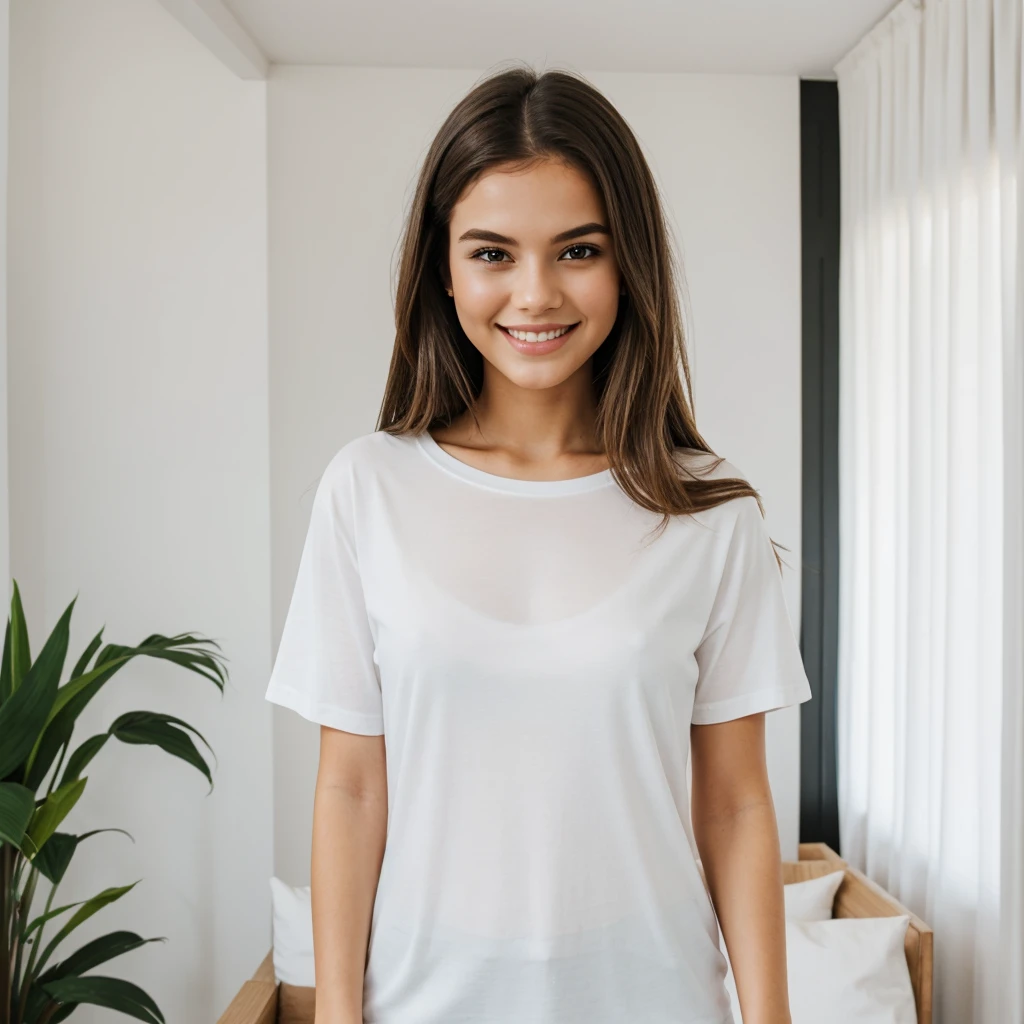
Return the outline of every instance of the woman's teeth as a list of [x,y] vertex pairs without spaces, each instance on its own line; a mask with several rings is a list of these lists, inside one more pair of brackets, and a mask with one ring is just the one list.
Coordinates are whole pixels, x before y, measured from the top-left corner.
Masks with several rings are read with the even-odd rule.
[[505,328],[508,333],[517,340],[529,342],[537,342],[550,340],[564,334],[575,325],[569,325],[558,330],[554,331],[535,333],[537,332],[525,332],[513,330]]

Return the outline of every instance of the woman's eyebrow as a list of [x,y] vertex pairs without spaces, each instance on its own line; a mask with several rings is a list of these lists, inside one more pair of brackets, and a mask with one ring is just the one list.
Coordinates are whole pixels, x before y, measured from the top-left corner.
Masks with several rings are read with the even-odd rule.
[[[562,232],[551,238],[551,244],[555,244],[588,234],[599,233],[609,235],[610,231],[606,226],[597,222],[591,222]],[[514,239],[486,229],[468,229],[458,238],[459,242],[468,240],[485,241],[514,246],[520,244]]]

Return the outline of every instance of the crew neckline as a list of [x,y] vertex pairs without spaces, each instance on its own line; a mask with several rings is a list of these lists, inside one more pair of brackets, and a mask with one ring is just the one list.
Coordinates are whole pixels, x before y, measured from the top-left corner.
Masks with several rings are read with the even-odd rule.
[[598,489],[615,482],[611,468],[579,477],[551,480],[528,480],[497,475],[480,469],[460,460],[446,450],[426,430],[414,436],[418,447],[436,465],[454,475],[474,484],[515,494],[537,496],[558,496],[582,493]]

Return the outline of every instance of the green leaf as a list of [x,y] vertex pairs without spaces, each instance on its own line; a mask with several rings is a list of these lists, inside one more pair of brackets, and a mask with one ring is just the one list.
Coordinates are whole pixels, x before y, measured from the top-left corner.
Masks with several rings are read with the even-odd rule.
[[54,965],[36,979],[36,983],[42,985],[49,981],[69,976],[79,976],[105,962],[150,942],[159,941],[166,941],[166,937],[144,939],[132,932],[122,930],[109,933],[92,940],[64,960]]
[[11,627],[9,619],[6,626],[2,657],[0,661],[0,706],[13,692],[13,683],[11,669]]
[[77,847],[78,837],[72,834],[56,832],[50,836],[43,848],[32,858],[33,866],[46,878],[55,885],[59,884],[63,877]]
[[60,787],[51,793],[35,811],[27,832],[37,849],[41,849],[80,798],[87,782],[87,778],[80,778]]
[[107,832],[119,832],[127,836],[134,842],[134,837],[124,829],[116,828],[103,828],[90,831],[77,836],[66,833],[56,832],[32,860],[33,865],[50,881],[55,885],[61,882],[75,851],[80,843],[95,835]]
[[70,679],[74,679],[82,675],[86,670],[89,661],[100,645],[102,641],[102,636],[105,627],[102,627],[87,647],[76,664],[71,674]]
[[135,655],[127,654],[114,659],[108,659],[107,663],[95,666],[92,670],[72,679],[68,683],[61,687],[54,701],[49,721],[54,721],[62,710],[70,704],[85,691],[91,689],[95,692],[99,688],[92,684],[104,682]]
[[36,966],[39,971],[43,968],[56,947],[80,924],[99,911],[131,890],[138,882],[125,886],[109,888],[82,903],[79,909],[51,940],[40,957]]
[[110,733],[102,733],[90,737],[81,743],[72,754],[68,761],[61,779],[61,786],[79,777],[84,769],[103,746],[109,738]]
[[27,940],[35,930],[41,927],[47,921],[77,906],[81,906],[89,901],[84,900],[71,903],[57,908],[53,908],[35,918],[23,929],[22,936],[23,940]]
[[[36,660],[27,671],[12,695],[0,707],[0,736],[4,737],[4,743],[0,750],[0,778],[5,778],[18,768],[33,749],[42,731],[56,696],[68,644],[70,619],[77,596],[71,602],[57,623]],[[12,658],[12,675],[16,673]]]
[[137,648],[108,644],[99,651],[92,670],[69,682],[59,690],[52,711],[41,735],[29,757],[23,781],[33,789],[38,788],[64,744],[70,742],[75,722],[81,712],[112,675],[134,657],[143,656],[170,660],[213,681],[222,692],[227,674],[222,664],[226,659],[219,653],[201,649],[196,645],[207,644],[220,648],[216,641],[184,633],[170,638],[154,633]]
[[0,842],[8,844],[18,849],[22,846],[25,835],[35,807],[35,795],[31,790],[17,783],[3,782],[0,786]]
[[130,833],[120,828],[105,828],[90,831],[77,836],[71,834],[58,832],[53,834],[43,848],[34,858],[32,863],[44,876],[55,885],[60,883],[79,843],[94,835],[106,832],[122,832],[135,842]]
[[114,1009],[134,1018],[154,1024],[164,1024],[164,1018],[156,1003],[139,987],[123,979],[98,976],[60,978],[41,986],[42,990],[61,1003],[90,1004]]
[[25,618],[18,586],[16,580],[13,583],[13,590],[10,621],[12,642],[11,651],[11,694],[18,689],[31,664],[31,653]]
[[[214,640],[189,632],[170,637],[154,634],[148,637],[135,649],[109,645],[98,655],[95,665],[99,666],[109,659],[122,656],[126,652],[132,651],[151,657],[169,660],[201,675],[211,680],[222,692],[227,675],[223,663],[227,660],[220,652],[220,645]],[[204,644],[217,648],[216,652],[204,649]]]
[[71,919],[59,935],[62,939],[76,927],[104,907],[115,901],[133,889],[137,882],[128,885],[108,888],[85,902],[85,904]]
[[24,784],[36,791],[42,786],[46,775],[60,751],[70,742],[75,723],[70,716],[44,726],[25,764],[23,778]]
[[183,729],[193,732],[213,752],[204,737],[193,727],[179,718],[161,713],[141,711],[133,711],[120,716],[110,727],[108,733],[127,743],[156,745],[197,768],[213,786],[209,767],[191,739]]
[[70,741],[77,717],[106,681],[118,671],[128,659],[120,659],[116,662],[93,670],[70,682],[59,689],[45,725],[30,754],[26,764],[25,783],[35,790],[40,786],[61,748]]

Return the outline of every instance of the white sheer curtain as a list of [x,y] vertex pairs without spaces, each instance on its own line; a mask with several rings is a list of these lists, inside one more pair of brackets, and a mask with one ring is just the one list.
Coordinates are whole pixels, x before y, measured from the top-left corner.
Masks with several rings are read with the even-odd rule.
[[841,161],[840,404],[840,603],[838,735],[840,830],[842,853],[935,928],[935,1024],[1024,1024],[1024,712],[1024,550],[1024,274],[1022,85],[1022,0],[905,0],[838,64]]

